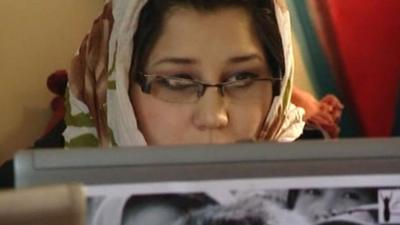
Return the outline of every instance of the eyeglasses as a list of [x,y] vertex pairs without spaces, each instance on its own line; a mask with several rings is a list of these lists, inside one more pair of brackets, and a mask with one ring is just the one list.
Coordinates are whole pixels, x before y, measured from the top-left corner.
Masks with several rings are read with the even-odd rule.
[[[186,77],[180,77],[179,75],[171,76],[152,75],[140,74],[140,76],[136,76],[136,80],[144,93],[150,94],[158,99],[168,102],[175,103],[193,103],[203,96],[206,90],[213,87],[218,88],[219,92],[222,96],[227,96],[232,102],[239,103],[254,103],[265,102],[268,96],[276,95],[279,91],[279,86],[281,79],[277,78],[256,78],[249,76],[244,76],[232,81],[229,81],[216,84],[209,84]],[[278,91],[276,89],[278,85]]]

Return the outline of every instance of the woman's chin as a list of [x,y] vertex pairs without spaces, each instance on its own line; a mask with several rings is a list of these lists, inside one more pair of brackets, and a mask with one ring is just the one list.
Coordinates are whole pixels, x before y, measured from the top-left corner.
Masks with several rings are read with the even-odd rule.
[[205,137],[198,137],[200,138],[180,139],[174,139],[176,140],[169,139],[169,141],[165,142],[165,140],[162,142],[149,142],[149,145],[164,145],[168,146],[179,145],[214,145],[212,144],[218,145],[223,144],[244,143],[252,143],[256,141],[255,138],[236,138],[216,137],[209,137],[203,138]]

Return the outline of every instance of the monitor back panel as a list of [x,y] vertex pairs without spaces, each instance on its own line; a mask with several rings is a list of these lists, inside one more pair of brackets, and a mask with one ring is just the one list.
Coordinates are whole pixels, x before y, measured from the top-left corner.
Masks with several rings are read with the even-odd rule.
[[22,187],[56,183],[77,182],[88,184],[137,183],[172,181],[189,181],[250,178],[319,176],[338,175],[400,174],[400,138],[390,138],[388,139],[352,139],[336,141],[304,141],[292,143],[248,143],[224,145],[209,145],[162,147],[144,147],[109,149],[40,150],[19,152],[15,160],[16,187]]

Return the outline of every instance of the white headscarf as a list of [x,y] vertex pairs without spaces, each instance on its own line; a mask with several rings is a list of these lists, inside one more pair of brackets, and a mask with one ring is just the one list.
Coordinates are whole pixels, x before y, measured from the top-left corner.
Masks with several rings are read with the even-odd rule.
[[[66,147],[93,147],[100,146],[104,147],[117,146],[141,146],[146,145],[145,139],[139,129],[128,91],[129,83],[129,74],[133,47],[133,38],[136,31],[140,12],[147,0],[108,0],[102,14],[94,23],[91,31],[83,42],[73,61],[69,77],[69,89],[67,93],[66,110],[66,115],[65,119],[67,127],[64,133]],[[283,45],[285,64],[285,72],[281,85],[282,89],[281,94],[273,99],[271,110],[267,116],[260,134],[261,139],[280,141],[292,141],[301,135],[304,126],[303,117],[304,111],[290,103],[293,81],[294,67],[291,31],[289,13],[283,1],[275,0],[275,10]]]

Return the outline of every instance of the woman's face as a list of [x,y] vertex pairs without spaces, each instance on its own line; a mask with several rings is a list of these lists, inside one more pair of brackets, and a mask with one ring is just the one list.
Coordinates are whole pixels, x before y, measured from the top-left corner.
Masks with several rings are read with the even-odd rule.
[[[210,12],[201,12],[190,8],[174,7],[167,13],[162,33],[150,54],[144,72],[148,74],[167,76],[182,74],[205,83],[212,84],[240,79],[241,74],[251,74],[261,78],[271,77],[265,56],[251,24],[251,19],[244,9],[231,7]],[[261,124],[268,112],[272,98],[272,85],[265,88],[265,93],[256,101],[252,99],[239,102],[232,102],[230,98],[219,93],[218,88],[208,88],[202,97],[193,103],[175,103],[167,102],[148,94],[143,93],[138,85],[132,85],[130,94],[134,107],[140,130],[142,131],[148,144],[152,145],[230,143],[255,138]]]

